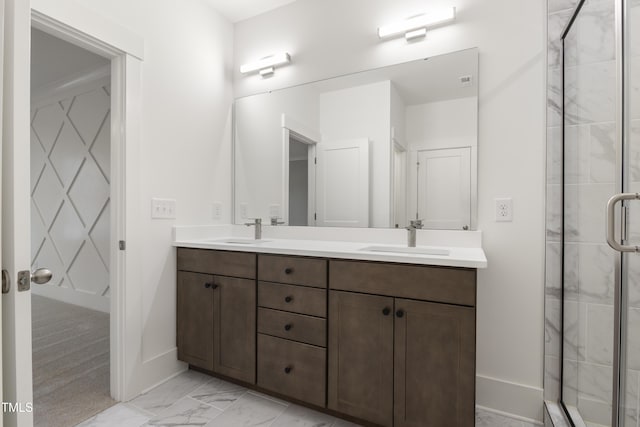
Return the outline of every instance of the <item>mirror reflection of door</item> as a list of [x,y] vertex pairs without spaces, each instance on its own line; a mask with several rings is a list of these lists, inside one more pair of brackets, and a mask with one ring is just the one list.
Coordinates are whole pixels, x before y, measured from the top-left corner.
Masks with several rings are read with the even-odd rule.
[[417,151],[417,217],[423,219],[424,227],[430,229],[468,229],[470,222],[470,194],[471,190],[470,169],[470,161],[471,151],[470,147],[459,148],[426,150]]
[[310,212],[313,217],[313,207],[309,204],[310,199],[315,198],[315,188],[310,188],[314,183],[309,178],[309,174],[315,174],[315,164],[314,145],[306,143],[297,138],[294,134],[290,133],[289,142],[289,192],[288,215],[288,225],[293,226],[305,226],[310,225]]

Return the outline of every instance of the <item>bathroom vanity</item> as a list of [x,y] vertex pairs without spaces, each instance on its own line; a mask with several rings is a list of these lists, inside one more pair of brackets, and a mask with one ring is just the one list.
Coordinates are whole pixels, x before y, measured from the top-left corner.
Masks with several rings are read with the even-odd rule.
[[436,426],[474,426],[475,396],[475,334],[476,268],[487,264],[481,249],[473,256],[467,249],[467,259],[458,254],[431,257],[355,250],[349,253],[346,242],[307,244],[290,240],[290,251],[285,241],[252,245],[215,242],[177,243],[177,336],[178,358],[199,369],[241,382],[250,387],[371,425],[403,427]]

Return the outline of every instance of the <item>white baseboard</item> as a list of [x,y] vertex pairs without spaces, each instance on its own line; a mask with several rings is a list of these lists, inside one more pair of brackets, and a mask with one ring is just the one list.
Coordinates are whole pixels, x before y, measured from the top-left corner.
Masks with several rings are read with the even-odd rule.
[[68,288],[56,286],[49,286],[45,285],[41,286],[37,285],[33,285],[31,288],[33,294],[45,297],[63,302],[106,313],[110,313],[110,298],[108,297],[85,293]]
[[524,421],[537,423],[542,423],[543,419],[543,389],[515,383],[484,376],[476,375],[476,405],[484,409]]
[[143,382],[141,389],[143,393],[163,383],[185,371],[188,369],[188,365],[182,362],[177,359],[177,348],[174,347],[166,352],[153,357],[143,362],[142,367],[143,374],[141,376]]

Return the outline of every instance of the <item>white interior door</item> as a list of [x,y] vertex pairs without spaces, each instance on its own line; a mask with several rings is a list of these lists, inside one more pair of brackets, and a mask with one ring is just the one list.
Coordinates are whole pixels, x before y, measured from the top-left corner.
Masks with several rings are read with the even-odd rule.
[[3,412],[4,426],[29,426],[33,425],[32,402],[31,304],[31,291],[18,289],[18,278],[21,271],[25,278],[23,285],[30,286],[30,106],[30,37],[31,19],[30,0],[6,0],[4,6],[4,48],[3,62],[2,197],[2,268],[7,270],[10,280],[10,291],[2,295],[2,341],[3,401],[14,405]]
[[433,229],[467,229],[470,225],[471,208],[470,201],[471,182],[470,177],[470,147],[450,149],[428,150],[418,151],[417,196],[418,217],[423,219],[424,228]]
[[317,212],[316,226],[343,227],[369,227],[369,187],[370,175],[369,140],[364,138],[317,144],[317,200],[316,204]]

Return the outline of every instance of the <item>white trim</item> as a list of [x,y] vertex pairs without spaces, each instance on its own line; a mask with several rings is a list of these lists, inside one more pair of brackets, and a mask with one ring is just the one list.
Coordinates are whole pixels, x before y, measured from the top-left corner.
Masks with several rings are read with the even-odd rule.
[[100,55],[104,55],[105,50],[116,50],[135,57],[144,61],[144,39],[130,30],[83,6],[80,2],[72,0],[31,0],[31,6],[34,19],[34,27],[49,33],[73,44],[78,45]]
[[102,66],[82,71],[45,85],[36,88],[32,88],[31,97],[31,106],[37,108],[41,106],[52,99],[58,99],[69,98],[93,89],[97,86],[101,86],[110,84],[110,80],[111,66],[109,64]]
[[[111,59],[111,196],[112,205],[110,248],[111,255],[110,278],[111,304],[110,329],[111,395],[116,400],[127,400],[137,395],[141,387],[141,359],[142,333],[141,304],[142,292],[140,286],[127,286],[126,283],[141,283],[141,261],[139,245],[138,207],[140,186],[138,174],[140,138],[139,122],[142,85],[141,58],[144,40],[136,37],[127,31],[97,15],[89,13],[74,2],[71,9],[68,4],[52,3],[46,0],[34,0],[32,8],[32,26],[67,41],[105,57]],[[127,250],[121,252],[118,248],[119,239],[127,241]]]
[[534,387],[480,375],[476,375],[476,404],[481,407],[488,408],[495,412],[500,412],[524,419],[542,422],[543,418],[543,389],[538,387]]
[[301,122],[294,118],[290,115],[283,113],[281,117],[281,126],[290,130],[294,132],[304,138],[308,139],[309,142],[305,141],[303,142],[310,143],[318,143],[322,140],[321,133],[313,128]]

